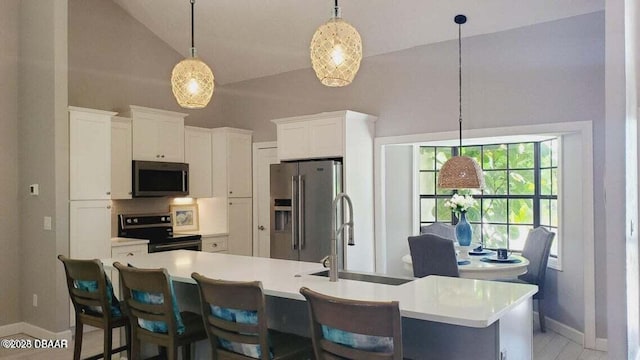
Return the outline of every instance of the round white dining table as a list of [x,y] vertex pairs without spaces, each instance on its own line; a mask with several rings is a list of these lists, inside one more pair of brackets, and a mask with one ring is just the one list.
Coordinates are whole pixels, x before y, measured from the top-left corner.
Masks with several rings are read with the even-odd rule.
[[[510,258],[514,258],[520,260],[520,262],[490,262],[480,261],[487,255],[481,256],[474,256],[470,255],[467,259],[458,259],[461,260],[469,260],[469,264],[463,265],[458,265],[460,277],[473,279],[486,280],[505,280],[516,279],[518,276],[526,273],[529,262],[527,259],[519,255],[511,255]],[[411,254],[407,254],[402,257],[405,269],[413,276],[413,268]]]

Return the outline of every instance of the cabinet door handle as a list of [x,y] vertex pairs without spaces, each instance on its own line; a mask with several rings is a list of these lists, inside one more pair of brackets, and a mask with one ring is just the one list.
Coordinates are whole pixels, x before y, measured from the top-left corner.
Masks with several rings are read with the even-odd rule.
[[105,208],[110,209],[111,209],[111,206],[109,205]]
[[134,256],[134,254],[130,252],[126,255],[127,257]]
[[158,154],[157,153],[156,158],[160,158],[160,155]]
[[164,153],[162,156],[161,154],[161,158],[164,158],[165,157]]
[[229,194],[233,194],[233,192],[231,191],[229,191]]
[[212,245],[214,248],[218,246],[218,244],[217,243],[213,243]]
[[230,202],[229,201],[229,205],[232,205],[234,203]]
[[261,225],[257,227],[259,228],[258,229],[262,231],[265,230],[265,227]]
[[111,195],[111,192],[109,191],[105,193],[107,194],[105,195]]

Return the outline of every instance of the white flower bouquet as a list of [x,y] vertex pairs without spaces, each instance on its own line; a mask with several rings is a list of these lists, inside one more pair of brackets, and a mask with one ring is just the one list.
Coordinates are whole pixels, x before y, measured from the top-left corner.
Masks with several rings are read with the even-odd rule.
[[464,195],[454,194],[451,199],[445,201],[444,205],[452,209],[452,211],[459,213],[461,212],[465,212],[471,207],[475,206],[476,202],[471,195]]

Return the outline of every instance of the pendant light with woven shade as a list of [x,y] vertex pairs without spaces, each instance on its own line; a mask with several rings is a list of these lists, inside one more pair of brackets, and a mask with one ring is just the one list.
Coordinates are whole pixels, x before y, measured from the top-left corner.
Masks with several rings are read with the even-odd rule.
[[457,15],[454,19],[455,23],[458,24],[459,36],[458,42],[459,58],[459,144],[458,155],[451,158],[444,163],[439,172],[438,179],[438,187],[446,189],[480,189],[484,188],[484,176],[482,170],[477,162],[472,158],[461,155],[462,149],[462,67],[461,44],[461,25],[467,22],[467,18],[463,15]]
[[340,87],[348,85],[352,82],[359,69],[362,56],[362,41],[360,35],[354,27],[342,19],[341,14],[341,10],[338,4],[338,0],[335,0],[331,18],[317,29],[311,41],[310,48],[310,55],[313,68],[318,78],[324,86],[335,87]]
[[190,0],[191,6],[191,41],[190,56],[174,66],[171,77],[172,91],[179,105],[184,108],[193,109],[200,109],[206,107],[211,99],[214,88],[214,77],[212,72],[208,65],[199,59],[196,54],[196,50],[194,44],[194,10],[195,0]]

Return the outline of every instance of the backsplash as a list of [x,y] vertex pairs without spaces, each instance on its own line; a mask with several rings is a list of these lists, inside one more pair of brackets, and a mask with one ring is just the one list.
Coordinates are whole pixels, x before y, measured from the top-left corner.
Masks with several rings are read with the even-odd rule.
[[147,214],[152,213],[169,213],[170,209],[170,205],[173,199],[173,198],[162,197],[160,198],[137,198],[129,200],[116,200],[112,201],[111,226],[111,237],[117,237],[117,215],[122,214],[134,214],[143,213]]
[[[170,213],[170,206],[175,198],[163,197],[159,198],[138,198],[127,200],[112,200],[111,225],[111,236],[116,238],[118,230],[117,214],[131,214]],[[202,234],[210,234],[225,233],[228,231],[227,220],[227,198],[205,198],[194,200],[198,203],[199,223],[199,228],[198,232]]]

